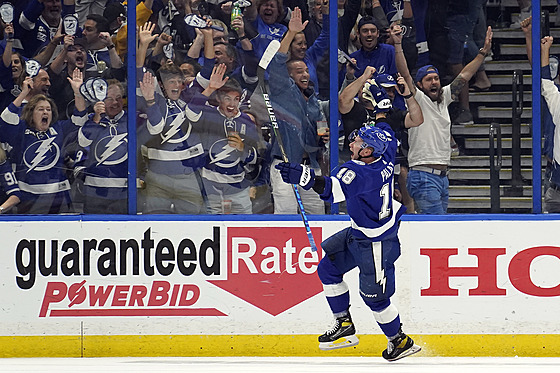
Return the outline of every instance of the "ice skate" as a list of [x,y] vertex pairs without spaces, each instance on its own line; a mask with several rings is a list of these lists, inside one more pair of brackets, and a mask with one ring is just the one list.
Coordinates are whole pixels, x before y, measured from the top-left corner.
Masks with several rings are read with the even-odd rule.
[[318,337],[319,347],[322,350],[329,350],[354,346],[358,344],[359,341],[355,334],[355,328],[349,314],[345,316],[336,319],[334,326],[322,335]]
[[386,360],[390,361],[394,361],[416,353],[420,351],[422,347],[415,345],[413,340],[408,336],[400,330],[398,335],[388,342],[387,349],[383,351],[382,355]]

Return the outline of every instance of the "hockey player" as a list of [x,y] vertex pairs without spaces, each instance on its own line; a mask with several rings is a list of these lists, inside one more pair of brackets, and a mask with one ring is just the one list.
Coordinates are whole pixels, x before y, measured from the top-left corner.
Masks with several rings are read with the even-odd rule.
[[[323,200],[336,203],[346,200],[348,213],[351,218],[351,226],[326,239],[321,245],[326,254],[318,265],[318,272],[327,300],[336,320],[334,326],[319,338],[319,349],[328,350],[356,345],[359,341],[355,334],[355,327],[349,312],[349,289],[343,278],[344,274],[356,267],[360,269],[359,282],[359,291],[365,303],[373,312],[375,319],[388,340],[388,345],[381,355],[390,362],[417,353],[421,349],[402,331],[398,309],[389,301],[395,290],[395,274],[394,263],[400,254],[400,245],[397,233],[400,217],[406,209],[393,198],[394,189],[393,182],[397,142],[389,124],[378,121],[374,126],[363,126],[352,135],[350,146],[352,158],[329,177],[316,176],[312,169],[304,165],[284,163],[277,165],[285,182],[299,185],[305,189],[313,188]],[[380,88],[373,94],[373,98],[383,96]]]
[[[240,112],[239,108],[242,92],[240,84],[233,78],[224,77],[227,67],[223,63],[214,67],[208,86],[201,93],[197,92],[187,106],[186,113],[192,124],[204,132],[203,140],[209,157],[202,170],[202,177],[208,200],[209,212],[213,214],[231,213],[236,214],[252,214],[252,204],[249,193],[250,186],[249,175],[256,177],[258,173],[257,156],[256,150],[258,139],[257,126],[247,114]],[[218,107],[214,107],[207,104],[209,98],[215,91]]]

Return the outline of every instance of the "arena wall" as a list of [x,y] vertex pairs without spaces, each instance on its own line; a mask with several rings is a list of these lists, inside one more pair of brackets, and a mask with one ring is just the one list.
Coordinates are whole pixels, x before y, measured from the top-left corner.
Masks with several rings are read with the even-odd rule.
[[[323,252],[311,252],[301,221],[294,217],[236,217],[224,222],[217,217],[181,222],[175,216],[150,221],[140,216],[136,220],[104,221],[93,218],[68,216],[42,221],[21,219],[1,222],[0,279],[2,302],[0,309],[0,357],[198,356],[379,356],[387,342],[358,294],[357,272],[350,272],[346,277],[351,293],[351,310],[361,343],[353,348],[324,352],[318,350],[317,336],[331,326],[332,318],[315,271]],[[560,243],[557,237],[558,221],[550,216],[503,216],[486,220],[451,216],[429,221],[411,216],[400,224],[402,254],[397,263],[397,292],[393,300],[400,311],[404,330],[422,346],[424,356],[560,356]],[[346,216],[330,216],[309,222],[317,242],[350,224]]]

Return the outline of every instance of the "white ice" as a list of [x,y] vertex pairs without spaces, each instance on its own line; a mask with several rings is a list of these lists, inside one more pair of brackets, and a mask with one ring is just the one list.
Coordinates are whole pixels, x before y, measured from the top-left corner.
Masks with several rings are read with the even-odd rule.
[[254,372],[277,373],[351,373],[425,373],[484,373],[488,372],[497,373],[560,373],[560,358],[500,357],[471,357],[459,358],[437,357],[409,357],[396,362],[388,363],[381,358],[363,357],[200,357],[159,357],[155,358],[137,357],[126,358],[14,358],[0,359],[0,372],[5,373],[18,372],[54,372],[58,373],[73,372],[85,373],[94,372],[110,373],[117,372],[151,372],[228,373],[250,373]]

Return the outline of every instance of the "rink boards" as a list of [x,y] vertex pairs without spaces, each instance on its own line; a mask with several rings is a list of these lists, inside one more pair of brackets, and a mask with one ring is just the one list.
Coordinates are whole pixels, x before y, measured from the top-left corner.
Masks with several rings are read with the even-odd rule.
[[[154,220],[101,221],[93,218],[69,216],[47,221],[1,221],[2,247],[0,251],[2,302],[0,309],[0,357],[85,356],[378,356],[387,343],[358,293],[358,278],[356,270],[345,276],[351,292],[351,310],[360,340],[359,346],[327,353],[318,350],[316,337],[331,326],[332,318],[315,271],[323,252],[311,252],[301,221],[294,217],[235,217],[227,221],[214,220],[178,221],[173,216]],[[453,217],[427,221],[413,216],[402,222],[400,230],[402,254],[397,263],[397,292],[393,299],[400,312],[403,328],[423,349],[423,356],[560,356],[560,243],[558,237],[559,222],[552,217],[508,216],[484,220]],[[310,222],[316,242],[349,225],[348,217],[328,217]]]

